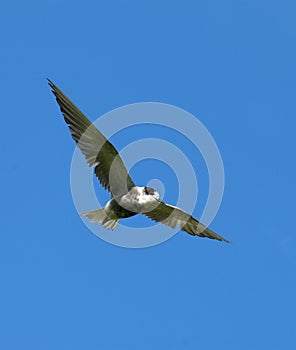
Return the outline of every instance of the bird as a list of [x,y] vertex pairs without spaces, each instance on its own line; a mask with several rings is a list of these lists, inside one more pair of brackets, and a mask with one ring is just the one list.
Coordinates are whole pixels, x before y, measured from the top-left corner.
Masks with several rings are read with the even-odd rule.
[[139,214],[143,215],[156,222],[161,223],[172,228],[177,228],[193,236],[205,237],[212,239],[229,243],[227,239],[219,235],[204,225],[190,214],[175,206],[168,204],[161,200],[158,192],[154,189],[148,186],[136,186],[125,166],[123,161],[115,147],[111,143],[62,91],[49,79],[47,79],[50,87],[55,97],[65,121],[75,142],[85,157],[87,162],[90,167],[94,167],[94,173],[98,179],[103,188],[109,191],[111,195],[110,199],[103,208],[80,213],[80,215],[87,217],[90,221],[98,223],[107,229],[114,230],[117,226],[120,220],[126,218]]

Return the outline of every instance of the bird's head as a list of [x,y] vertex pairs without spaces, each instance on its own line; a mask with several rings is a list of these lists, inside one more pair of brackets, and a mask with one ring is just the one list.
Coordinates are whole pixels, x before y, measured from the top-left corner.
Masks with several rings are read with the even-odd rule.
[[160,197],[159,193],[154,189],[150,187],[146,186],[144,187],[143,188],[143,193],[144,195],[148,195],[153,197],[158,200]]

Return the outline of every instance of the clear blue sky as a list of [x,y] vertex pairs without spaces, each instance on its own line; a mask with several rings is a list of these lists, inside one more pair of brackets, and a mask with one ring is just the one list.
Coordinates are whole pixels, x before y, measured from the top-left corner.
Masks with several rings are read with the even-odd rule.
[[[296,272],[295,187],[296,170],[295,161],[296,26],[294,1],[241,0],[179,1],[36,1],[2,1],[0,15],[1,43],[1,156],[0,333],[0,350],[191,349],[216,350],[283,349],[296,349]],[[47,76],[60,86],[92,120],[116,107],[140,101],[156,101],[176,105],[199,117],[216,140],[224,162],[225,172],[225,191],[222,205],[211,227],[231,240],[230,245],[190,236],[181,232],[168,241],[155,247],[143,249],[125,249],[107,243],[93,235],[83,224],[73,205],[69,181],[69,172],[74,145],[46,82]],[[197,172],[200,166],[189,146],[184,140],[184,147]],[[119,135],[113,142],[119,149],[125,146],[126,138]],[[147,181],[139,172],[137,181]],[[158,137],[170,137],[158,130]],[[160,175],[156,162],[154,170]]]

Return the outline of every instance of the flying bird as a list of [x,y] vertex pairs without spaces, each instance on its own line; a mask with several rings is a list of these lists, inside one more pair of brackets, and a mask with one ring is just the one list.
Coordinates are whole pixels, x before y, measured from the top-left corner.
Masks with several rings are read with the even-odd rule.
[[110,192],[111,198],[103,208],[81,213],[91,221],[99,223],[107,229],[114,230],[118,224],[120,219],[127,218],[138,214],[142,214],[156,222],[159,222],[173,228],[177,226],[182,230],[193,236],[205,237],[226,242],[230,242],[201,223],[191,215],[176,207],[163,202],[155,189],[146,186],[140,187],[135,184],[129,174],[119,154],[115,148],[105,137],[54,83],[48,79],[49,84],[71,133],[72,137],[85,157],[87,162],[90,167],[94,167],[94,173],[103,187]]

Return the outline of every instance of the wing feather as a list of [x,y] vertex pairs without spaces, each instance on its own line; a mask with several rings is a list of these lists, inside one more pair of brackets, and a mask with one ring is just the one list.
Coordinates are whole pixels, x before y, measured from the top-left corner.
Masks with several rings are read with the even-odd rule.
[[56,99],[62,113],[71,133],[72,137],[84,155],[89,166],[94,166],[95,164],[94,172],[103,187],[112,193],[113,196],[121,195],[125,193],[135,186],[135,185],[128,173],[126,168],[120,156],[115,148],[104,136],[70,100],[54,83],[48,80],[48,82]]
[[158,200],[159,203],[154,209],[149,212],[142,213],[146,216],[154,221],[162,223],[174,229],[177,226],[182,230],[194,236],[206,237],[211,239],[215,239],[220,241],[229,242],[229,241],[216,233],[201,223],[191,215],[176,207],[165,203]]

